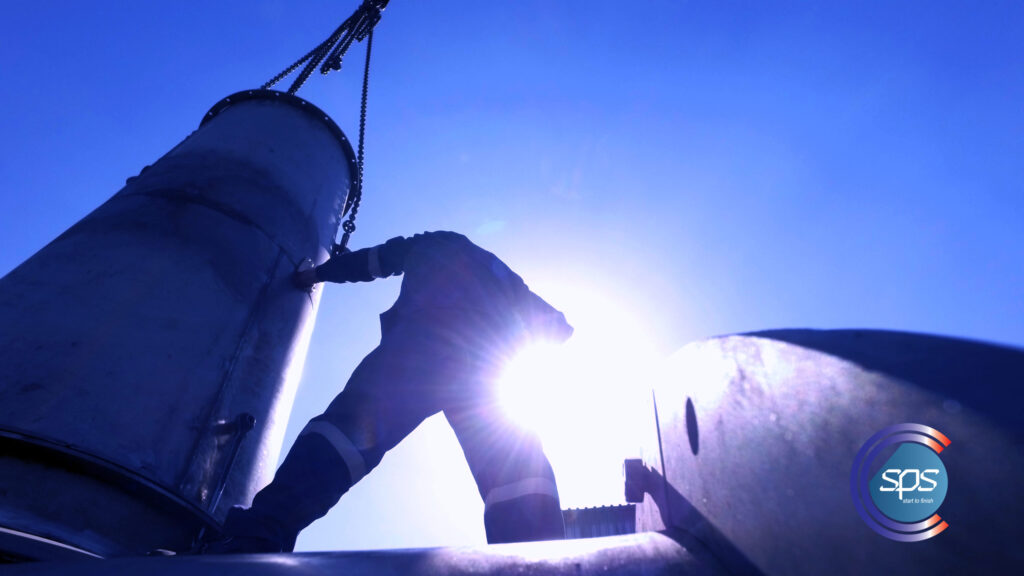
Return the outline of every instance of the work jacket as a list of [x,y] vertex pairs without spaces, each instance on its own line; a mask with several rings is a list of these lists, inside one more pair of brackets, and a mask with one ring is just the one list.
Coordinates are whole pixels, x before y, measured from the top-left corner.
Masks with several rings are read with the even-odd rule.
[[520,277],[493,254],[475,245],[464,236],[453,232],[439,231],[394,238],[380,245],[337,256],[317,268],[317,280],[339,282],[366,281],[404,273],[400,295],[393,306],[381,316],[382,333],[386,333],[402,323],[413,322],[436,326],[440,331],[479,342],[483,345],[514,345],[529,339],[565,341],[573,330],[561,313],[531,291]]

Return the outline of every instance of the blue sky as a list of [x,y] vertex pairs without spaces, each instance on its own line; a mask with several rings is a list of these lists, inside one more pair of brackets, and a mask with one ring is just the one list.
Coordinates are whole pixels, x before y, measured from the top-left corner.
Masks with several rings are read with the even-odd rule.
[[[365,195],[355,247],[430,229],[457,229],[504,258],[537,292],[565,311],[582,341],[616,341],[638,363],[665,357],[688,342],[719,334],[785,327],[895,329],[951,335],[1024,346],[1024,64],[1024,6],[1013,2],[865,2],[861,3],[520,1],[494,2],[393,0],[375,35]],[[0,91],[0,273],[6,273],[119,189],[123,182],[187,135],[215,101],[238,90],[256,87],[320,41],[356,7],[356,2],[9,2],[0,21],[0,68],[7,79]],[[482,507],[451,431],[437,418],[429,420],[299,541],[300,549],[376,548],[483,542]],[[286,443],[328,403],[379,336],[376,317],[397,296],[398,280],[327,288]],[[578,506],[617,503],[618,462],[630,452],[630,430],[644,421],[570,399],[555,407],[565,415],[561,439],[550,441],[565,503]],[[356,133],[362,47],[356,47],[342,72],[313,79],[300,94],[325,109],[352,138]],[[599,391],[624,407],[643,394],[642,377],[625,375],[619,388]],[[574,461],[565,446],[602,447]]]

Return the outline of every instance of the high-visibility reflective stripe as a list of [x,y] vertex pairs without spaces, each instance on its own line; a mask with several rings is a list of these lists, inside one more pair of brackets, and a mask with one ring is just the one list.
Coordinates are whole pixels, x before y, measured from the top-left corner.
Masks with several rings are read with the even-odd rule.
[[351,440],[335,426],[325,421],[311,421],[299,435],[316,434],[322,436],[331,444],[344,461],[350,473],[352,485],[358,482],[366,473],[366,467],[365,460]]
[[374,247],[368,250],[368,270],[370,275],[374,278],[382,278],[383,274],[381,268],[379,256],[379,247]]
[[494,488],[487,495],[485,499],[485,510],[492,505],[530,495],[545,495],[558,499],[557,487],[552,479],[540,477],[532,477]]

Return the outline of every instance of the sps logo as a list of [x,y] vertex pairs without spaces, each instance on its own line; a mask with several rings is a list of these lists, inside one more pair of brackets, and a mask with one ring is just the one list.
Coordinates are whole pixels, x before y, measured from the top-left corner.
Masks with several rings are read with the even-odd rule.
[[[893,468],[885,470],[881,475],[881,481],[886,484],[878,488],[880,492],[897,492],[899,500],[903,500],[905,491],[933,492],[938,486],[939,469],[933,468],[923,470],[919,469],[908,469],[902,470]],[[913,486],[907,486],[905,478],[913,473]]]
[[[948,475],[939,454],[951,443],[948,437],[933,428],[917,424],[907,423],[889,427],[872,436],[862,447],[855,460],[851,476],[851,493],[859,515],[876,532],[888,538],[903,542],[921,541],[936,536],[949,526],[937,512],[945,498],[948,486]],[[883,461],[883,456],[891,452],[890,456]]]

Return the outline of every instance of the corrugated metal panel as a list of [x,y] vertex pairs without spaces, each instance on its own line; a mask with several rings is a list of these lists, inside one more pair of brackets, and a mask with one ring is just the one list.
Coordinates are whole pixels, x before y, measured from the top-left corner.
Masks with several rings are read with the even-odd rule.
[[562,511],[565,528],[566,538],[572,539],[631,534],[636,533],[636,515],[635,504],[605,506],[592,508],[568,509]]

